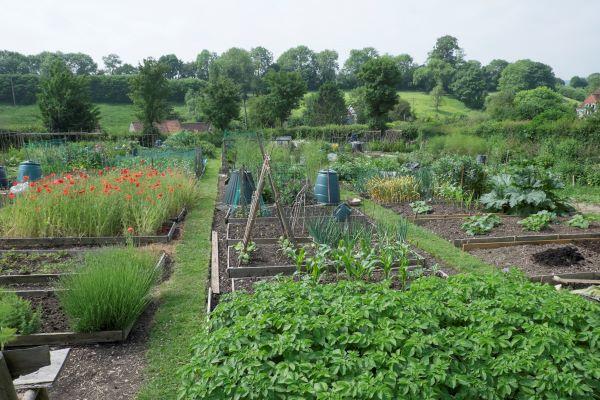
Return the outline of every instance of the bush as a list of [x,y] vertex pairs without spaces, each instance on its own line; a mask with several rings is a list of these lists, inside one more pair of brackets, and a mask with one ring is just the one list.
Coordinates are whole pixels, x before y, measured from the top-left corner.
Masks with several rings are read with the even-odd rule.
[[556,219],[556,214],[544,210],[529,216],[517,222],[522,226],[524,230],[538,232],[548,227],[550,223]]
[[534,89],[521,91],[517,93],[514,99],[514,105],[517,116],[523,119],[532,119],[543,112],[547,112],[549,110],[556,110],[562,113],[566,113],[568,110],[563,97],[556,92],[546,87],[539,87]]
[[489,210],[506,212],[512,214],[527,215],[544,210],[562,213],[571,209],[557,191],[565,186],[554,175],[545,170],[530,166],[525,167],[513,167],[506,173],[494,176],[490,179],[491,191],[480,198],[481,203]]
[[113,249],[109,248],[86,254],[81,272],[61,279],[59,286],[63,291],[58,292],[62,308],[68,316],[73,329],[78,332],[90,332],[106,330],[117,330],[124,329],[134,322],[147,306],[150,300],[150,292],[163,272],[156,268],[156,259],[151,252],[138,250],[131,247]]
[[449,183],[455,186],[461,187],[465,191],[469,191],[477,195],[481,194],[484,189],[486,178],[484,167],[473,158],[468,156],[446,156],[439,159],[433,163],[432,168],[435,178],[438,183]]
[[37,332],[39,330],[41,323],[41,315],[39,311],[34,311],[31,306],[31,303],[15,294],[0,290],[0,327],[16,329],[18,334],[29,334]]
[[209,136],[208,134],[185,131],[182,131],[169,136],[164,143],[164,147],[179,149],[193,149],[197,147],[201,148],[204,156],[211,158],[217,158],[217,147],[208,141]]
[[580,400],[593,398],[600,390],[598,355],[600,348],[596,335],[600,329],[600,306],[565,291],[556,291],[552,286],[533,283],[514,271],[506,276],[495,274],[458,274],[446,280],[432,277],[419,279],[406,291],[391,290],[387,285],[350,281],[321,285],[289,281],[258,285],[255,294],[234,293],[220,302],[204,329],[193,340],[193,353],[188,364],[181,369],[179,399],[313,399],[328,398],[351,399],[567,399]]
[[427,143],[427,148],[432,154],[437,155],[445,154],[452,155],[469,155],[474,156],[478,154],[487,154],[489,148],[488,143],[485,139],[475,136],[457,133],[455,134],[436,136],[430,139]]
[[386,178],[373,178],[366,183],[366,189],[370,197],[376,201],[382,203],[398,203],[406,201],[411,201],[418,200],[420,197],[419,187],[416,179],[412,176],[398,176],[400,177]]
[[476,235],[480,235],[489,233],[494,227],[498,226],[501,222],[500,218],[496,215],[490,214],[483,215],[476,215],[465,218],[464,222],[461,227],[467,234],[472,236]]

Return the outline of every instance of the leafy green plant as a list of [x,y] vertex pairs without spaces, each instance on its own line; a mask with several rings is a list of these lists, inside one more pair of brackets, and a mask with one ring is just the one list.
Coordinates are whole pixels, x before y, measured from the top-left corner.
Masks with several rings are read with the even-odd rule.
[[435,178],[438,183],[445,182],[449,183],[460,188],[465,192],[472,192],[476,195],[481,194],[484,189],[486,178],[485,171],[483,165],[476,162],[475,158],[468,156],[446,156],[439,159],[433,163],[432,168]]
[[555,176],[545,170],[530,166],[513,168],[510,172],[494,176],[490,179],[491,191],[483,195],[480,199],[481,203],[489,210],[506,212],[512,214],[529,215],[542,210],[552,211],[559,214],[572,209],[559,194],[558,190],[565,186]]
[[17,329],[15,328],[4,327],[0,327],[0,351],[4,351],[5,346],[16,337]]
[[415,214],[424,214],[428,213],[432,211],[432,207],[424,201],[416,201],[409,204],[412,210]]
[[0,290],[0,327],[6,328],[15,329],[17,334],[30,334],[38,331],[41,324],[41,311],[33,310],[30,302],[13,293]]
[[590,223],[590,219],[585,216],[581,214],[577,214],[565,223],[569,226],[574,227],[576,227],[581,229],[585,229],[589,228]]
[[326,244],[331,247],[336,246],[342,239],[347,243],[355,243],[364,237],[370,237],[372,233],[372,229],[364,224],[362,221],[355,220],[351,220],[344,222],[339,222],[333,217],[326,216],[309,219],[307,223],[307,229],[310,235],[318,244]]
[[283,255],[291,259],[293,259],[295,255],[296,251],[295,247],[291,242],[290,240],[282,236],[278,238],[278,242],[280,249],[279,249]]
[[234,249],[236,252],[238,261],[242,264],[247,264],[250,262],[252,253],[256,250],[257,247],[255,242],[249,241],[245,249],[242,241],[235,243]]
[[195,337],[190,361],[179,372],[181,383],[178,396],[181,400],[204,399],[316,399],[333,397],[343,399],[566,399],[581,400],[594,398],[600,391],[598,368],[600,313],[599,305],[547,285],[532,283],[518,272],[506,274],[458,274],[446,280],[434,277],[420,278],[405,291],[391,290],[387,284],[370,284],[359,281],[342,281],[333,284],[316,285],[309,281],[295,282],[289,279],[258,285],[254,294],[236,293],[221,300],[204,329]]
[[533,214],[517,222],[523,227],[524,230],[538,232],[548,227],[550,223],[556,219],[556,214],[545,210],[542,210],[535,214]]
[[103,249],[86,255],[82,268],[80,273],[62,278],[59,283],[59,288],[64,289],[57,293],[62,307],[69,318],[71,326],[75,331],[82,332],[123,329],[135,321],[148,304],[151,298],[151,290],[162,274],[161,270],[156,268],[156,259],[153,253],[148,251],[141,251],[132,247]]
[[486,214],[482,215],[476,215],[465,218],[464,222],[461,227],[466,233],[473,236],[476,235],[480,235],[489,233],[494,227],[498,226],[501,222],[500,218],[496,215],[492,214]]

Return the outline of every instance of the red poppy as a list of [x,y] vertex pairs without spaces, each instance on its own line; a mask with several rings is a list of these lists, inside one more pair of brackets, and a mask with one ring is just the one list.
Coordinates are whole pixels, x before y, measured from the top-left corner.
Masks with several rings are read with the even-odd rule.
[[128,233],[133,233],[134,231],[133,227],[128,227],[127,230]]
[[23,175],[23,182],[25,182],[29,181],[29,176],[25,175],[24,177]]
[[14,193],[11,193],[7,196],[11,199],[14,199],[16,197]]

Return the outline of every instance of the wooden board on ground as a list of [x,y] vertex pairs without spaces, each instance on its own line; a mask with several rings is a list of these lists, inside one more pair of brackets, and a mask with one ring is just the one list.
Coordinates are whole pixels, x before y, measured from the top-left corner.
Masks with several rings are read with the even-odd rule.
[[61,372],[70,351],[70,348],[51,351],[50,354],[50,365],[43,367],[35,372],[20,377],[12,382],[17,390],[41,388],[47,388],[51,387]]

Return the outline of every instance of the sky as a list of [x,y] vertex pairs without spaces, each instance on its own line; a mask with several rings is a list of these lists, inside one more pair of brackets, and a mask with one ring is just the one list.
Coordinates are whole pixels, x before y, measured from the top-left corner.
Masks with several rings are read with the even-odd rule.
[[81,52],[91,55],[101,67],[101,56],[116,52],[126,62],[136,64],[145,57],[174,53],[183,60],[192,61],[203,48],[220,53],[231,47],[250,48],[263,45],[274,53],[275,58],[288,48],[303,44],[314,50],[334,49],[340,54],[340,67],[351,49],[373,46],[381,53],[397,54],[408,53],[419,63],[424,62],[436,39],[447,34],[457,37],[468,59],[476,59],[485,64],[497,57],[510,61],[526,58],[550,64],[559,78],[568,79],[574,75],[586,76],[600,70],[600,0],[422,0],[346,0],[342,1],[320,0],[254,0],[250,1],[232,0],[170,0],[166,1],[148,0],[0,0],[0,48],[30,54],[46,51]]

